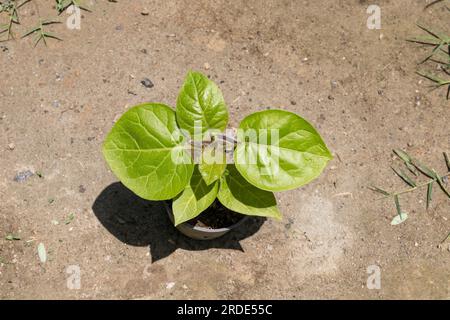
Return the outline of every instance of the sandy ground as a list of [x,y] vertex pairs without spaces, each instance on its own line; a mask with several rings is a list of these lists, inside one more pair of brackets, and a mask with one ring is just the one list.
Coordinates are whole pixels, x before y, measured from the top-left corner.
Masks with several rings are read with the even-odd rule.
[[[80,30],[70,30],[61,25],[50,26],[64,41],[33,47],[32,37],[3,43],[0,52],[0,280],[0,299],[28,298],[223,299],[388,298],[450,298],[450,247],[438,244],[450,230],[449,202],[441,192],[435,192],[431,209],[425,210],[425,190],[401,198],[404,210],[409,212],[409,220],[396,227],[389,224],[396,211],[392,201],[375,200],[379,197],[365,187],[373,184],[396,190],[405,187],[388,167],[393,163],[392,148],[403,148],[445,173],[441,152],[449,149],[449,103],[444,99],[445,89],[428,93],[427,82],[414,74],[417,62],[426,55],[424,50],[403,40],[420,32],[414,24],[419,21],[446,31],[448,16],[439,6],[423,11],[424,0],[381,0],[382,30],[369,30],[366,26],[368,0],[272,1],[168,1],[120,0],[116,3],[92,1],[93,13],[83,13]],[[335,157],[319,179],[298,190],[277,194],[284,221],[254,219],[235,232],[213,242],[195,242],[180,235],[171,225],[160,203],[143,201],[125,189],[108,169],[101,155],[101,144],[113,121],[129,107],[144,101],[163,102],[173,106],[184,77],[188,69],[203,71],[220,84],[231,112],[231,125],[236,126],[245,115],[269,106],[295,111],[316,125]],[[367,289],[367,268],[374,265],[381,269],[381,289]],[[22,31],[35,23],[38,15],[31,5],[22,10]],[[40,263],[37,252],[38,243],[43,243],[48,251],[48,262]],[[55,16],[47,1],[41,1],[40,16]],[[40,172],[22,182],[13,181],[17,172]],[[81,273],[80,289],[69,284],[78,267]],[[8,233],[20,234],[21,241],[3,240]],[[155,85],[147,89],[139,83],[147,76]],[[66,225],[65,221],[71,213],[75,219]]]

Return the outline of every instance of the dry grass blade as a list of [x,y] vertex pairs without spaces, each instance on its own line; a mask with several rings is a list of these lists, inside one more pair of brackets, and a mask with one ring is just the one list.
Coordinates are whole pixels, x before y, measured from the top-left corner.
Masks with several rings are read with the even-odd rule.
[[436,4],[445,1],[443,0],[435,0],[425,6],[425,9],[427,9],[432,6]]
[[369,186],[368,188],[373,191],[380,193],[384,195],[388,196],[392,195],[390,193],[380,188],[373,186]]

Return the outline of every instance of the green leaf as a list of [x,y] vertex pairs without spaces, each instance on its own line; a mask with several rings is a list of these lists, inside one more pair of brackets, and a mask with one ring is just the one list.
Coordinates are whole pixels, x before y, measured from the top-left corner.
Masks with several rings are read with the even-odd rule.
[[272,217],[277,219],[281,219],[281,214],[277,207],[276,200],[274,194],[271,192],[259,189],[244,179],[234,165],[228,165],[227,170],[220,180],[220,186],[218,196],[219,201],[227,208],[233,211],[244,214],[257,216]]
[[227,165],[226,162],[226,158],[224,152],[216,148],[212,147],[207,147],[203,150],[201,163],[199,165],[199,170],[203,178],[207,185],[209,185],[220,178],[223,174]]
[[153,103],[147,103],[132,108],[125,113],[115,124],[106,138],[103,147],[103,154],[111,169],[123,184],[139,196],[148,200],[165,200],[173,198],[181,192],[189,182],[194,168],[189,153],[185,150],[184,138],[176,124],[174,111],[169,106]]
[[248,115],[240,124],[238,132],[238,142],[234,157],[236,167],[245,179],[259,188],[270,191],[281,191],[293,189],[304,185],[318,177],[332,157],[324,142],[312,125],[296,114],[281,110],[268,110]]
[[192,175],[191,181],[181,194],[173,201],[172,205],[173,213],[175,220],[175,226],[196,217],[213,203],[218,193],[218,182],[208,185],[206,184],[196,166]]
[[177,99],[176,115],[179,127],[186,130],[192,135],[194,135],[194,126],[201,126],[201,132],[198,128],[200,134],[212,129],[223,131],[226,127],[228,122],[228,111],[225,104],[224,99],[220,90],[216,84],[200,73],[196,72],[189,72],[186,77],[185,81]]
[[409,215],[405,212],[403,213],[401,214],[403,215],[397,215],[392,219],[391,224],[392,225],[397,225],[401,223],[402,223],[407,220],[408,216]]

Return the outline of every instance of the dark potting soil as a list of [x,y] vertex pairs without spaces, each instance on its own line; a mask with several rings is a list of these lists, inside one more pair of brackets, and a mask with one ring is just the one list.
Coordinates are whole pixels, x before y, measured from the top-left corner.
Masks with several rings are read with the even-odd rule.
[[238,222],[245,217],[244,215],[234,212],[224,207],[220,202],[216,200],[211,206],[195,218],[186,222],[194,226],[202,227],[212,229],[217,229],[222,228],[229,227],[233,225]]

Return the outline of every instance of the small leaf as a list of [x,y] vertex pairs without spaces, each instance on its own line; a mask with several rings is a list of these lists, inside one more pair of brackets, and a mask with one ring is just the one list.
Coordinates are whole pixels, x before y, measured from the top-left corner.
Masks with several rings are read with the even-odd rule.
[[63,222],[67,225],[69,224],[74,220],[75,216],[73,213],[70,213],[67,217],[65,221]]
[[416,159],[412,159],[412,164],[422,173],[430,178],[435,179],[437,178],[437,175],[430,169],[426,166],[421,163],[417,160]]
[[13,234],[9,234],[4,238],[9,241],[17,240],[21,240],[21,237]]
[[376,192],[380,193],[384,195],[388,196],[392,195],[390,193],[380,188],[373,186],[369,186],[368,189],[369,189]]
[[434,181],[433,181],[429,183],[427,189],[427,197],[426,208],[428,209],[430,204],[432,200],[432,193],[433,185]]
[[409,185],[412,187],[416,187],[416,183],[402,170],[400,169],[396,169],[393,167],[391,167],[394,172],[403,180]]
[[406,163],[411,163],[412,158],[404,151],[400,149],[394,149],[393,152],[401,159]]
[[[203,150],[202,157],[202,161],[199,165],[199,170],[201,174],[207,185],[209,185],[220,178],[224,172],[227,165],[226,160],[225,154],[221,151],[212,147],[208,147]],[[214,154],[217,152],[219,154]]]
[[406,212],[405,212],[400,216],[401,215],[397,215],[392,219],[391,224],[392,225],[397,225],[405,221],[406,219],[407,221],[408,216]]
[[398,195],[395,195],[394,198],[395,203],[397,212],[397,214],[401,217],[402,214],[400,206],[399,199]]
[[44,263],[47,261],[47,254],[46,249],[43,243],[39,243],[37,250],[38,250],[38,255],[41,262]]
[[181,129],[187,130],[193,137],[194,133],[194,127],[201,125],[201,134],[209,130],[218,130],[222,131],[226,128],[228,121],[228,111],[222,93],[215,83],[199,72],[189,72],[186,77],[185,81],[177,99],[176,110],[177,121]]

